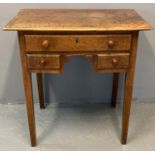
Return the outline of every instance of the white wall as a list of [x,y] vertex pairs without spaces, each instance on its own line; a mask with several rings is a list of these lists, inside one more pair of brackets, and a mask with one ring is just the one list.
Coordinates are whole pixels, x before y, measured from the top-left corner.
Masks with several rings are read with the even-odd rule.
[[[1,103],[13,102],[14,103],[19,102],[23,102],[24,100],[22,80],[19,57],[18,42],[16,32],[6,32],[2,31],[2,27],[21,9],[26,8],[88,8],[97,8],[101,9],[114,8],[129,8],[134,9],[149,22],[150,22],[153,27],[155,27],[155,4],[0,4],[0,99]],[[59,102],[104,102],[102,101],[108,102],[111,96],[111,82],[112,78],[111,74],[92,74],[91,64],[81,57],[73,58],[71,59],[73,60],[65,65],[65,73],[62,75],[45,75],[44,79],[46,98],[47,101],[52,102],[58,101]],[[138,56],[137,60],[135,80],[134,93],[134,98],[145,101],[155,101],[155,30],[150,31],[141,32],[139,38]],[[34,78],[34,98],[38,100],[36,84],[36,80]],[[120,81],[120,91],[122,94],[122,87],[123,81]]]

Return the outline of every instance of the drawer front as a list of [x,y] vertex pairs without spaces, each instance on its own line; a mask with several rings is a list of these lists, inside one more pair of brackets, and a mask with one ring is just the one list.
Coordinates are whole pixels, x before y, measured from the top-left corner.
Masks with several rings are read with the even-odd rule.
[[84,51],[109,51],[128,51],[130,50],[131,42],[131,35],[129,34],[123,35],[25,35],[26,51],[31,52],[37,52],[48,51],[55,52],[53,51],[60,52],[65,52]]
[[96,64],[95,62],[96,68],[95,66],[96,70],[118,70],[116,69],[124,70],[128,68],[129,66],[129,54],[125,53],[126,54],[109,54],[111,55],[105,54],[100,54],[96,56],[95,60]]
[[33,54],[29,54],[28,56],[27,54],[27,58],[28,68],[31,69],[39,69],[44,70],[48,69],[55,70],[59,70],[61,66],[60,57],[60,55],[49,55],[43,54],[45,55],[38,54],[40,55]]

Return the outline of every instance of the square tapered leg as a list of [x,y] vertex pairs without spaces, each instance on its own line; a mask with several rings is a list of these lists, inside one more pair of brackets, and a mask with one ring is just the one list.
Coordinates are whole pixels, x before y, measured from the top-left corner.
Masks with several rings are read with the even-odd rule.
[[133,87],[134,77],[135,68],[136,58],[137,48],[138,36],[138,32],[134,32],[136,33],[133,33],[132,45],[131,49],[129,67],[128,71],[125,73],[125,77],[124,94],[124,101],[123,105],[122,122],[122,129],[121,140],[122,144],[126,144],[127,142],[128,131],[129,125],[129,121],[130,113],[132,98]]

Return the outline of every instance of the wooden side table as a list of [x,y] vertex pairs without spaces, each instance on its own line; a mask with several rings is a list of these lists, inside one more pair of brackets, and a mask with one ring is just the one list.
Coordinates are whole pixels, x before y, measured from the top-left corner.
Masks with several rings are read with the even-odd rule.
[[36,73],[38,85],[40,105],[41,108],[45,108],[42,84],[42,73],[63,73],[64,63],[69,60],[69,56],[83,55],[91,61],[93,65],[93,70],[100,73],[105,72],[109,72],[113,73],[113,77],[112,100],[111,104],[114,108],[116,105],[116,101],[119,77],[120,72],[125,72],[125,80],[124,99],[122,119],[122,136],[121,140],[122,144],[126,144],[129,123],[129,119],[132,96],[133,84],[137,49],[138,35],[139,31],[152,29],[150,25],[145,21],[133,10],[114,9],[112,10],[66,10],[60,9],[56,10],[46,9],[22,9],[4,28],[4,30],[14,31],[18,31],[21,63],[23,74],[23,79],[25,91],[26,103],[29,127],[31,142],[31,146],[36,146],[36,132],[35,125],[34,108],[32,96],[32,85],[31,74],[32,72]]

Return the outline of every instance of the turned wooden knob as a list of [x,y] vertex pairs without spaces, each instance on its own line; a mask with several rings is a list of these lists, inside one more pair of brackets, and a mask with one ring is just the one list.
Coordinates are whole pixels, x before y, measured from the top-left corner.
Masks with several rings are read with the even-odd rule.
[[42,45],[44,48],[48,48],[49,47],[49,43],[48,40],[44,40],[42,43]]
[[115,58],[112,59],[112,64],[115,65],[119,64],[118,63],[118,60]]
[[41,60],[40,63],[42,66],[46,65],[46,61],[45,60]]
[[113,48],[114,46],[114,41],[110,40],[108,42],[108,46],[109,48]]

